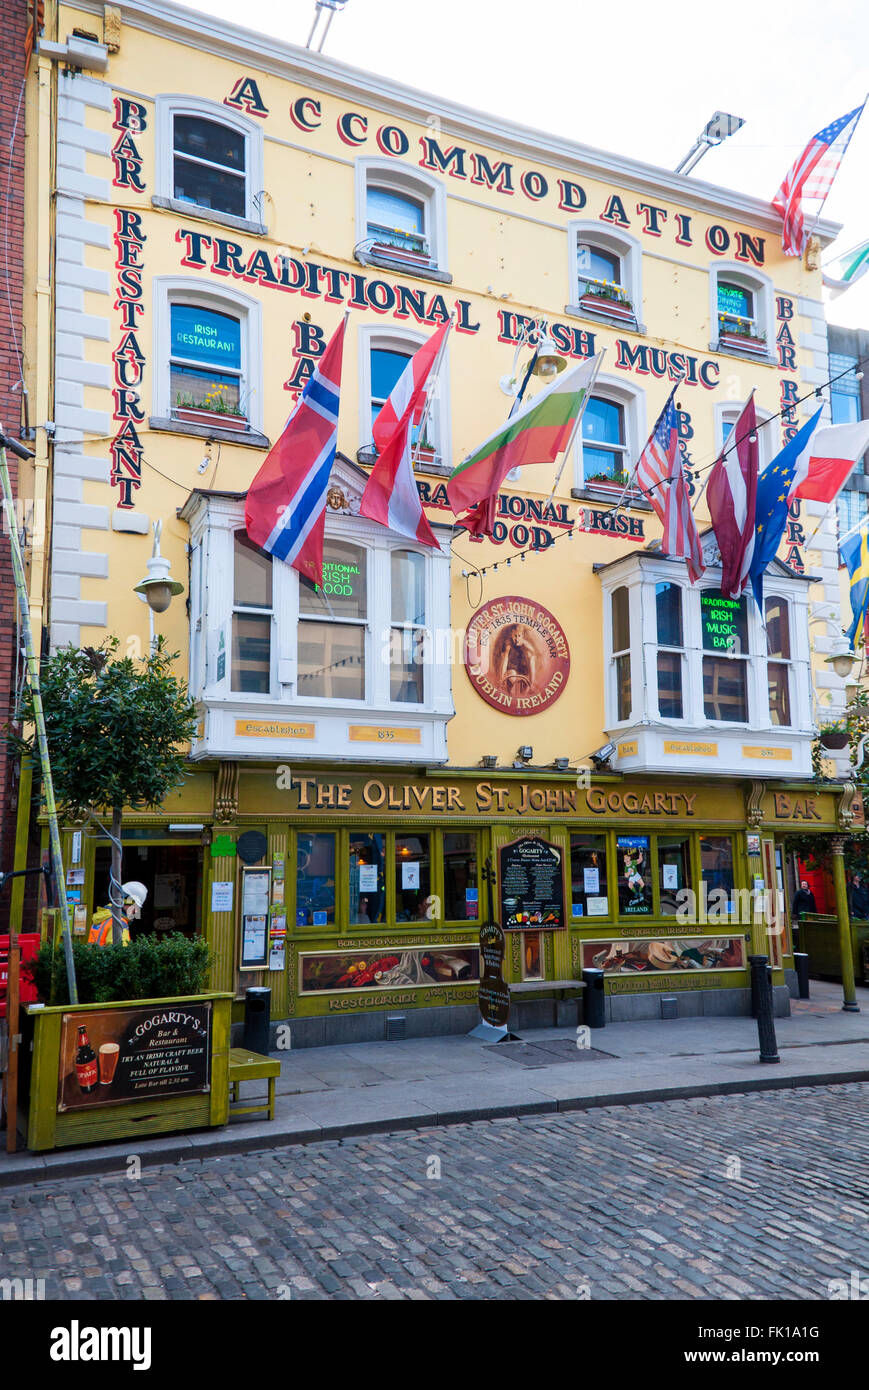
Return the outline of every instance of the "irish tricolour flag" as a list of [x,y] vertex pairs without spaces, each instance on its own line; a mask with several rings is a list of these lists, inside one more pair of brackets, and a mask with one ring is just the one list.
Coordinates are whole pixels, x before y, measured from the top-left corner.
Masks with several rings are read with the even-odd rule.
[[455,515],[471,510],[474,514],[463,521],[475,533],[490,534],[498,489],[511,469],[527,465],[552,463],[571,444],[600,363],[596,356],[559,375],[551,385],[536,395],[505,422],[472,454],[454,470],[446,485],[449,501]]

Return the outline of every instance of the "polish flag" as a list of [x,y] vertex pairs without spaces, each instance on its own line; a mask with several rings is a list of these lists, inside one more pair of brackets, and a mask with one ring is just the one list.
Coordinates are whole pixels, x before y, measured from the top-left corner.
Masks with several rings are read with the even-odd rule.
[[756,415],[753,394],[748,400],[726,441],[723,449],[710,474],[706,490],[707,503],[722,562],[721,592],[727,597],[738,598],[748,583],[755,542],[755,517],[758,471],[758,448]]
[[869,448],[869,421],[859,421],[854,423],[819,427],[815,432],[796,468],[789,498],[800,497],[830,504],[849,478],[855,463]]
[[[414,424],[418,422],[424,407],[426,383],[443,347],[450,325],[448,321],[413,356],[375,422],[374,439],[379,451],[379,456],[368,479],[360,504],[360,513],[378,522],[393,531],[436,549],[440,547],[423,510],[413,471],[411,434]],[[389,432],[380,428],[386,418],[396,420]]]

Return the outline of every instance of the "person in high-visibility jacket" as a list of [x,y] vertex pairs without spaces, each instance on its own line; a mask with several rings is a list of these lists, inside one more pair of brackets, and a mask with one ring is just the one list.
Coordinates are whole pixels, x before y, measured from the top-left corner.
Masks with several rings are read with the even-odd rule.
[[[87,943],[102,946],[113,944],[113,919],[110,907],[104,907],[94,912],[92,923]],[[147,890],[141,882],[131,881],[122,885],[122,891],[124,898],[124,914],[138,917],[147,896]],[[129,946],[131,939],[127,916],[122,914],[122,933],[121,944]]]

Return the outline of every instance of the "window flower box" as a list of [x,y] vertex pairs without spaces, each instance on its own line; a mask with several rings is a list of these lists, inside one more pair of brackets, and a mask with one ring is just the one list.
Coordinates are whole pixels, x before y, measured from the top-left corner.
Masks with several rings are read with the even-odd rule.
[[608,475],[598,474],[585,478],[585,486],[604,493],[610,494],[616,497],[620,496],[628,483],[628,477],[622,474],[614,475]]
[[720,314],[718,318],[720,347],[729,347],[739,351],[765,355],[767,350],[766,338],[757,332],[754,320],[730,314]]
[[186,422],[239,432],[246,432],[249,428],[249,420],[243,415],[189,406],[176,406],[173,412],[176,419]]
[[604,313],[611,317],[632,323],[636,321],[632,303],[623,287],[615,282],[584,279],[580,280],[580,308],[596,313]]

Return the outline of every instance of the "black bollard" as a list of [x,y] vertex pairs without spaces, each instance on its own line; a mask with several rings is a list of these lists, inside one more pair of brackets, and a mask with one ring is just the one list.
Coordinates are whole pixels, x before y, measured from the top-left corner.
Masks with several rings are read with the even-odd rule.
[[795,971],[798,983],[799,997],[802,1000],[810,998],[809,975],[809,957],[807,953],[801,953],[795,950],[793,955]]
[[778,1054],[773,1011],[773,996],[771,980],[768,968],[768,957],[764,955],[750,955],[749,959],[751,974],[752,999],[756,1009],[760,1055],[758,1060],[762,1063],[777,1063],[781,1060]]

